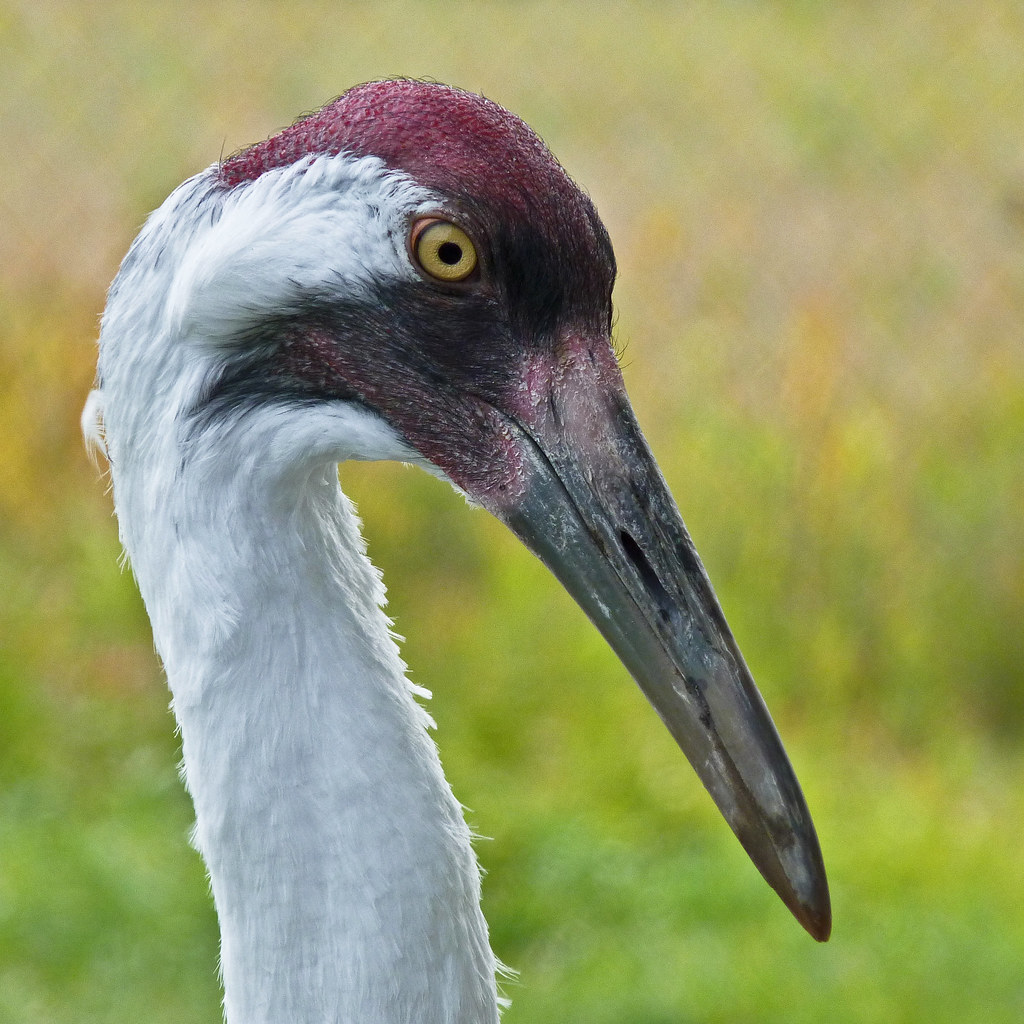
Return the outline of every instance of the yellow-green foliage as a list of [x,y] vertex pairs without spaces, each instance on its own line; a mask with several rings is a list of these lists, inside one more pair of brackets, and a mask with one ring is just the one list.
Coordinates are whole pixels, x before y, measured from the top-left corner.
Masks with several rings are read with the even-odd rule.
[[0,9],[0,1002],[2,1023],[217,1021],[216,932],[199,861],[185,844],[191,811],[175,775],[175,737],[144,614],[119,558],[110,504],[76,434],[105,286],[143,217],[185,176],[364,79],[400,73],[448,80],[498,99],[531,122],[599,203],[620,255],[617,336],[636,406],[808,790],[832,877],[837,927],[828,947],[811,944],[758,878],[641,697],[578,611],[508,534],[424,475],[384,465],[342,467],[387,580],[415,682],[430,688],[447,770],[484,842],[485,900],[497,953],[522,972],[506,1020],[624,1024],[683,1022],[1014,1022],[1024,1019],[1024,852],[1024,252],[1024,12],[1014,0],[934,3],[382,3],[65,4],[8,0]]

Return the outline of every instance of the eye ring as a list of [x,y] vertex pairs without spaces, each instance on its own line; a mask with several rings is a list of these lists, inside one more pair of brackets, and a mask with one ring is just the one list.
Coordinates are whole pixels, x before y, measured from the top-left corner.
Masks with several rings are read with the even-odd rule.
[[410,251],[420,269],[431,278],[447,283],[456,283],[468,279],[477,268],[478,260],[476,249],[468,234],[454,223],[437,217],[424,217],[414,222],[410,234]]

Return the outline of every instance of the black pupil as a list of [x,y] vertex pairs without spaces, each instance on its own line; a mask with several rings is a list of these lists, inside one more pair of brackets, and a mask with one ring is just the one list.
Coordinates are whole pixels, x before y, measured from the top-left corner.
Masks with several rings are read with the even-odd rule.
[[449,266],[457,265],[461,260],[463,255],[461,246],[454,242],[449,241],[441,244],[437,251],[438,258],[445,264]]

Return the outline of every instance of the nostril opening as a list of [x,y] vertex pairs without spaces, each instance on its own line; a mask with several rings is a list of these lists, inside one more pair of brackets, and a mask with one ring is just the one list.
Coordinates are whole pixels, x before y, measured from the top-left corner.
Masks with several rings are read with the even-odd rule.
[[661,619],[666,623],[670,621],[672,603],[668,593],[637,542],[627,531],[620,531],[619,537],[624,553],[636,569],[648,592],[656,601]]

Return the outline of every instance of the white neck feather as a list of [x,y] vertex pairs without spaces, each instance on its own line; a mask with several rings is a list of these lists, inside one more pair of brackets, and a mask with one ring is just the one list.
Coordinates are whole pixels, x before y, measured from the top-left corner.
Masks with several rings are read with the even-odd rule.
[[480,1022],[496,1019],[493,962],[479,905],[479,874],[459,807],[445,781],[423,710],[416,704],[380,606],[384,590],[365,556],[353,511],[338,487],[335,464],[305,466],[300,479],[254,480],[245,464],[217,487],[207,472],[195,488],[179,484],[173,558],[182,559],[152,600],[158,639],[174,694],[174,707],[182,732],[186,779],[197,809],[196,844],[207,862],[222,929],[222,957],[228,1022]]
[[[336,462],[349,458],[416,458],[380,419],[345,403],[251,412],[189,437],[184,413],[215,356],[215,340],[199,339],[173,307],[200,276],[179,257],[170,281],[159,278],[157,263],[175,265],[175,237],[162,237],[160,212],[136,245],[160,247],[157,262],[133,248],[108,305],[101,342],[102,391],[89,407],[103,416],[122,537],[149,611],[183,738],[185,779],[196,809],[195,842],[208,866],[221,929],[226,1018],[229,1024],[487,1024],[498,1019],[493,960],[479,903],[479,872],[459,805],[451,794],[382,610],[384,588],[365,555],[354,512],[337,484]],[[207,212],[195,183],[184,199]],[[135,300],[140,288],[152,301]]]

